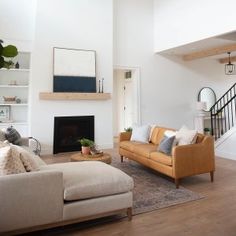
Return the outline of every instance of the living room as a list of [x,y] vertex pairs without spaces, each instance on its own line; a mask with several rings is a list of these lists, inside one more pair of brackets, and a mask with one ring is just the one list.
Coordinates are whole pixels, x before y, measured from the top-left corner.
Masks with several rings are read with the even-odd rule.
[[[180,48],[184,48],[188,53],[197,50],[196,45],[188,48],[189,44],[231,33],[236,30],[234,8],[235,3],[231,0],[214,3],[207,1],[190,2],[185,0],[179,1],[147,0],[138,1],[132,0],[111,1],[107,0],[97,1],[35,0],[0,0],[0,7],[1,11],[0,18],[1,39],[7,44],[16,45],[19,51],[25,51],[30,53],[29,85],[27,135],[36,138],[42,146],[41,155],[48,162],[62,162],[68,159],[63,156],[52,156],[54,139],[54,118],[65,116],[94,116],[94,139],[100,150],[108,151],[112,156],[119,157],[117,149],[113,149],[113,140],[114,136],[113,121],[117,115],[113,108],[113,77],[114,69],[119,67],[138,68],[140,72],[139,96],[140,102],[140,125],[153,124],[178,130],[184,125],[194,130],[194,119],[196,115],[196,104],[199,91],[204,87],[209,87],[213,89],[218,100],[235,82],[235,75],[229,76],[224,73],[224,65],[218,62],[218,58],[208,57],[190,61],[184,61],[178,54]],[[208,235],[234,235],[235,223],[233,211],[236,203],[223,192],[233,191],[235,185],[232,180],[234,176],[234,161],[220,158],[216,159],[216,177],[214,183],[210,182],[209,173],[184,179],[181,183],[184,187],[203,195],[203,199],[153,211],[133,216],[132,222],[122,219],[105,223],[84,223],[63,229],[54,229],[59,234],[91,235],[95,234],[154,235],[161,231],[160,235],[186,235],[190,233],[197,235],[204,233]],[[45,100],[38,98],[41,92],[53,92],[53,47],[92,50],[96,50],[96,77],[97,83],[104,78],[104,93],[109,93],[112,98],[104,100]],[[53,235],[53,229],[42,232],[46,235]],[[206,221],[212,214],[216,216],[214,220]],[[171,221],[173,227],[167,228],[167,221]],[[228,222],[224,225],[216,225],[223,221]],[[227,206],[227,201],[231,201],[231,206]],[[220,56],[228,57],[226,53]]]

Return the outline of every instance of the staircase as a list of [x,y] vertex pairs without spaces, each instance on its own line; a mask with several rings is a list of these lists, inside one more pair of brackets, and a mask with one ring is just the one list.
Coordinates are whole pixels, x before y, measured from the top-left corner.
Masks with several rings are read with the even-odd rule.
[[223,136],[227,132],[236,124],[236,82],[221,98],[217,100],[215,104],[211,107],[210,111],[211,117],[211,133],[214,137],[216,141],[217,140]]

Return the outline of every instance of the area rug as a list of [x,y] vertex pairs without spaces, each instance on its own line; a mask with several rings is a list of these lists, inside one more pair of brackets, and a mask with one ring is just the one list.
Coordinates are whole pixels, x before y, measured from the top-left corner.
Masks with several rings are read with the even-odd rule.
[[123,171],[134,179],[134,189],[133,193],[134,197],[133,208],[133,215],[147,212],[163,208],[196,200],[203,198],[203,195],[193,192],[183,187],[176,189],[175,185],[171,179],[158,173],[135,162],[130,160],[125,160],[122,164],[117,156],[112,158],[112,166],[113,166]]

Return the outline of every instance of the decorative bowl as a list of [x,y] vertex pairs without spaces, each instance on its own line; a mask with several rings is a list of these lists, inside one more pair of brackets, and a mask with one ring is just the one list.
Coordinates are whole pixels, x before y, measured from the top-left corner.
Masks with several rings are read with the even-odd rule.
[[15,96],[3,96],[4,102],[15,102],[17,97]]

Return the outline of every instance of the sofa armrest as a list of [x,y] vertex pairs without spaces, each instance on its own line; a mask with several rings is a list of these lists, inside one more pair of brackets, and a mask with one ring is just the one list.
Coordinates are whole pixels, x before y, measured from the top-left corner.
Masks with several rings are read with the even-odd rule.
[[27,137],[22,137],[20,140],[20,145],[23,146],[27,146],[28,148],[29,144],[29,138]]
[[130,132],[121,132],[119,135],[119,142],[124,141],[129,141],[131,137],[132,133]]
[[36,171],[38,172],[25,173],[12,175],[2,176],[0,178],[0,232],[10,231],[20,229],[31,227],[33,226],[46,224],[62,220],[63,212],[63,176],[62,172],[56,171]]
[[215,170],[215,164],[214,145],[214,141],[212,137],[208,136],[206,136],[202,142],[197,144],[193,144],[180,146],[177,146],[173,148],[173,175],[177,178],[210,172]]

